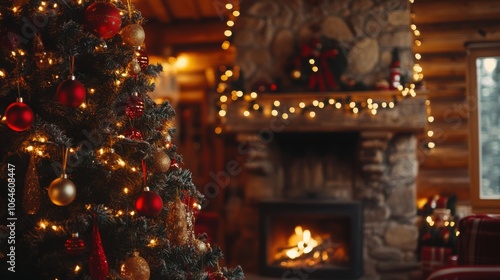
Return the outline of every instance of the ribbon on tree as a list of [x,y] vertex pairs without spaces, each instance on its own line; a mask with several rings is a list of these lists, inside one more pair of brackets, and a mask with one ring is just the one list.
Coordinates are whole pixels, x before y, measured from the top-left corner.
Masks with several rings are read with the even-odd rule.
[[[309,43],[303,45],[301,49],[301,54],[302,58],[308,58],[309,65],[315,69],[311,69],[311,74],[308,81],[308,89],[313,90],[319,89],[321,91],[338,89],[338,85],[335,79],[332,69],[330,69],[329,60],[334,58],[338,55],[339,51],[335,48],[331,49],[324,49],[322,44],[318,39],[314,39]],[[310,59],[315,60],[312,64]]]

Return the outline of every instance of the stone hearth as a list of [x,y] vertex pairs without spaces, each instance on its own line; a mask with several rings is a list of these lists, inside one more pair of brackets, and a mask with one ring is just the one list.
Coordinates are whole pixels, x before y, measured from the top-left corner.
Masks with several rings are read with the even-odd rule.
[[[343,201],[360,201],[363,207],[364,219],[363,279],[417,279],[420,267],[416,254],[418,231],[416,224],[416,179],[418,168],[416,134],[424,130],[426,123],[426,108],[424,95],[401,100],[394,109],[386,109],[373,116],[368,110],[355,115],[347,110],[320,109],[314,119],[300,114],[285,120],[265,113],[244,117],[237,103],[230,104],[225,122],[226,129],[236,134],[240,145],[240,152],[247,156],[241,206],[232,209],[235,219],[229,221],[230,231],[237,232],[238,238],[228,246],[240,257],[234,261],[242,264],[250,271],[256,271],[258,225],[257,204],[260,200],[310,197],[337,199]],[[309,95],[280,95],[281,106],[287,106],[309,98],[323,100],[326,95],[317,93]],[[379,104],[385,100],[391,100],[389,93],[379,93],[380,100],[374,100]],[[364,94],[350,94],[350,98],[354,100],[366,98]],[[262,98],[261,103],[271,102],[275,96]],[[340,98],[344,95],[336,93],[330,96]]]

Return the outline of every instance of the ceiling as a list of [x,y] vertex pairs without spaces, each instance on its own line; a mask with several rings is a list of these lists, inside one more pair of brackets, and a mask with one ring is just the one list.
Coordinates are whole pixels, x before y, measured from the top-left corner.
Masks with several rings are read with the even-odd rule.
[[182,94],[187,95],[191,92],[198,95],[214,86],[214,79],[213,70],[222,65],[232,65],[234,57],[234,52],[230,50],[222,50],[221,45],[226,38],[223,33],[227,28],[224,17],[224,7],[228,0],[132,0],[133,4],[146,20],[144,27],[146,34],[146,45],[148,53],[153,62],[162,62],[167,61],[169,57],[175,57],[185,62],[177,68],[178,80]]

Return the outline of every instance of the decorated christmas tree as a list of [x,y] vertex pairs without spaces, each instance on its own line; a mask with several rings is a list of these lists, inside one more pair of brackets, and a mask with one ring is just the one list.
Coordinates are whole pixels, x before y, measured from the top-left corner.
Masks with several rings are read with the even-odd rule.
[[168,102],[157,105],[146,95],[154,89],[154,82],[161,69],[161,65],[150,65],[144,44],[143,18],[130,1],[62,0],[5,0],[0,5],[0,139],[0,220],[0,256],[3,279],[243,279],[242,268],[228,269],[219,267],[222,250],[209,244],[206,235],[194,235],[195,219],[203,198],[191,181],[191,172],[182,168],[182,159],[171,139],[176,130],[172,125],[174,110]]

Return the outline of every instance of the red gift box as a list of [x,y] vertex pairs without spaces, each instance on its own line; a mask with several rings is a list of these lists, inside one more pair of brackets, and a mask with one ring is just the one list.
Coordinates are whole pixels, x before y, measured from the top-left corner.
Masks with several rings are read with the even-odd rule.
[[425,246],[422,248],[421,255],[422,269],[423,275],[423,279],[425,279],[433,272],[441,268],[445,267],[450,266],[450,261],[452,258],[452,249],[445,247],[435,247]]

